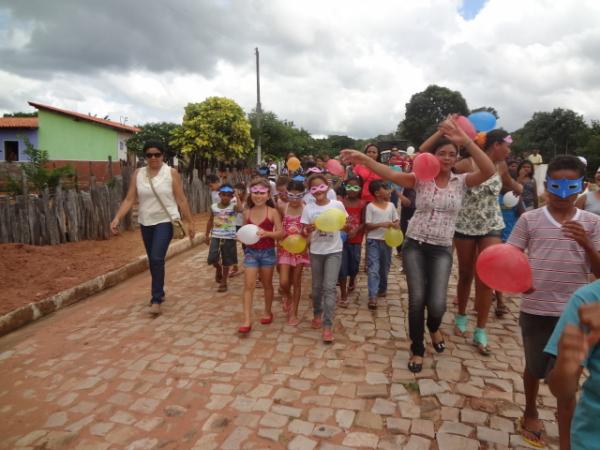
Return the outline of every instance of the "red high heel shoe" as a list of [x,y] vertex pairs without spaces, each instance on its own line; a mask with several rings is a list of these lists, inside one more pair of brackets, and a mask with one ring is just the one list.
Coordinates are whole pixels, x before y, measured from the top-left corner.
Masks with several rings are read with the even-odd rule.
[[240,326],[238,330],[239,333],[242,334],[246,334],[250,332],[252,328],[252,325],[247,325],[249,326]]
[[271,312],[271,314],[265,317],[262,317],[260,321],[261,324],[266,325],[271,324],[273,320],[273,315]]

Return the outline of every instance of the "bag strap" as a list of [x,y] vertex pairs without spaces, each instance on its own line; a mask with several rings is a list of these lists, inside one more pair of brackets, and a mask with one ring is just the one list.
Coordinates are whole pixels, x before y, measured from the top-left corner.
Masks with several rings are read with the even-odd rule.
[[156,198],[161,206],[163,210],[169,218],[171,222],[172,221],[174,220],[171,216],[166,207],[157,193],[153,185],[152,180],[148,173],[147,168],[146,169],[146,175],[147,175],[150,186]]

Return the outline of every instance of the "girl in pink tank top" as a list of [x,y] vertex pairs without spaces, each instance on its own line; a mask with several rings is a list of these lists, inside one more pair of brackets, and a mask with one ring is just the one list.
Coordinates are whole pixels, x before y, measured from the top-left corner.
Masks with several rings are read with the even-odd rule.
[[[301,253],[291,253],[280,246],[278,250],[278,263],[280,266],[280,283],[282,294],[284,311],[288,313],[288,324],[294,326],[299,323],[298,316],[298,307],[301,295],[301,286],[303,267],[310,264],[306,247]],[[300,181],[292,181],[287,185],[288,193],[288,203],[285,209],[283,219],[283,225],[284,237],[301,234],[302,225],[300,221],[303,209],[304,184]]]

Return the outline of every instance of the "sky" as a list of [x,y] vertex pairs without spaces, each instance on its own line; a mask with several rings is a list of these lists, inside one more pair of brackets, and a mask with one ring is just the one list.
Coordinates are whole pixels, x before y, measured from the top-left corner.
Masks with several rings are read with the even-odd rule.
[[587,120],[600,120],[600,1],[594,0],[357,0],[188,0],[55,0],[0,1],[0,113],[29,110],[28,100],[136,124],[159,121],[181,122],[185,105],[214,95],[232,98],[248,113],[256,104],[255,46],[260,50],[261,106],[315,135],[343,134],[363,139],[394,131],[402,119],[411,96],[434,83],[462,93],[470,108],[493,106],[500,114],[498,125],[511,131],[520,127],[537,111],[549,111],[558,107],[573,109]]

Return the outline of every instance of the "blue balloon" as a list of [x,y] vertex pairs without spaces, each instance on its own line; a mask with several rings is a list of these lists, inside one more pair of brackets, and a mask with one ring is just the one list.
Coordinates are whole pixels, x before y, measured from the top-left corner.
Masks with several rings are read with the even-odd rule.
[[473,113],[468,116],[469,121],[470,121],[478,132],[486,132],[494,129],[496,125],[496,117],[492,113],[485,111],[481,111],[479,112]]

